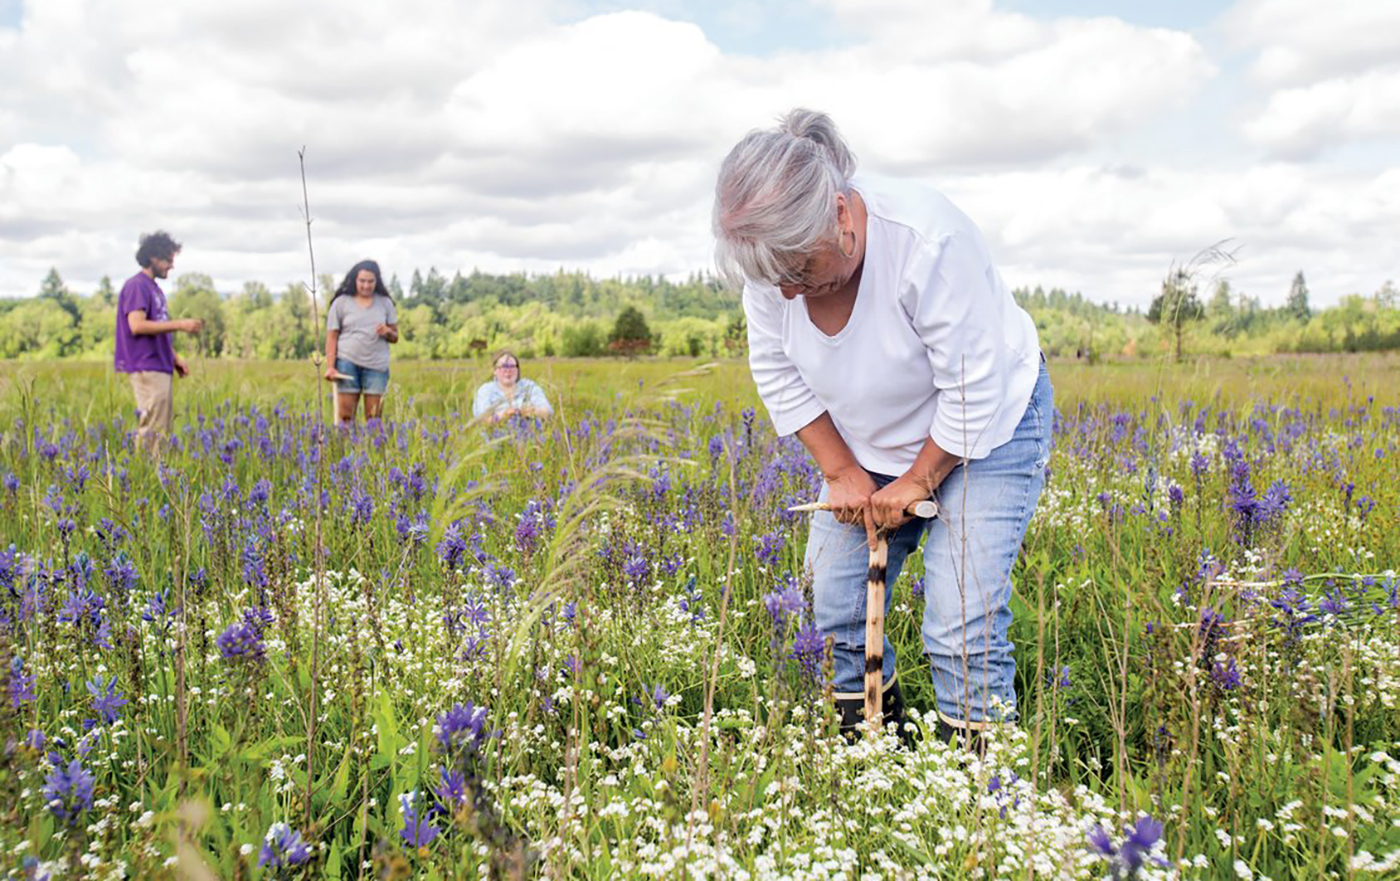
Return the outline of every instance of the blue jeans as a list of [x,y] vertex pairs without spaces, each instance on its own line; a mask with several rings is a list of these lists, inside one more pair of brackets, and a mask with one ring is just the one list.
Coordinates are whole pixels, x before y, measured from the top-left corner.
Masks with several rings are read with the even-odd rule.
[[[1053,389],[1043,362],[1030,401],[1011,439],[992,450],[987,457],[957,465],[934,494],[940,509],[936,520],[910,520],[888,540],[887,586],[895,584],[906,557],[927,533],[924,546],[925,602],[921,632],[924,651],[930,662],[938,712],[945,722],[961,728],[1016,719],[1015,666],[1008,634],[1010,624],[1011,572],[1043,486],[1051,444]],[[823,634],[834,637],[834,689],[838,699],[863,697],[868,548],[864,527],[838,523],[832,514],[820,511],[812,517],[804,565],[813,577],[815,623]],[[887,636],[883,653],[885,686],[895,677],[895,652]],[[881,487],[894,477],[872,475]],[[886,590],[887,619],[893,592]]]
[[341,393],[361,393],[382,396],[386,391],[389,378],[389,371],[361,367],[345,359],[337,357],[335,361],[336,371],[351,378],[337,381],[337,391]]

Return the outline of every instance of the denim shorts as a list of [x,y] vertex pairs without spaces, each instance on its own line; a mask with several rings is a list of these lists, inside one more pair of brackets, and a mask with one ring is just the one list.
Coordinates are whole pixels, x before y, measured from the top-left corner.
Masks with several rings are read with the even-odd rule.
[[389,378],[389,371],[362,367],[342,358],[336,358],[335,365],[337,372],[351,378],[337,381],[337,391],[341,393],[364,394],[382,396],[386,391]]
[[[958,727],[1016,719],[1015,664],[1008,632],[1011,621],[1011,572],[1042,488],[1051,445],[1053,389],[1043,362],[1035,387],[1013,436],[984,458],[957,465],[934,494],[941,510],[936,520],[911,519],[888,540],[887,585],[895,584],[907,555],[923,541],[924,604],[921,631],[924,653],[929,662],[940,717]],[[812,516],[804,563],[813,580],[815,623],[824,635],[833,636],[834,689],[838,698],[863,697],[866,584],[869,552],[864,527],[839,523],[831,513],[821,511]],[[886,686],[895,676],[895,652],[887,637],[883,649]],[[878,486],[888,483],[892,477],[872,474]],[[892,589],[886,592],[886,616],[891,606]]]

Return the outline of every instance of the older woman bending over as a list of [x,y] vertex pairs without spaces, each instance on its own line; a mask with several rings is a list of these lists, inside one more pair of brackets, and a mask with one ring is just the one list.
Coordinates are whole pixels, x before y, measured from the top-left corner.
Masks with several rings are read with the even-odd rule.
[[[732,149],[719,172],[713,218],[719,266],[727,278],[742,284],[753,378],[779,435],[796,434],[825,475],[822,497],[833,510],[813,515],[805,558],[813,578],[815,623],[835,643],[835,690],[844,728],[856,727],[862,707],[868,550],[880,529],[889,531],[888,583],[893,584],[907,555],[924,539],[925,603],[921,633],[936,695],[940,739],[1016,719],[1015,665],[1009,640],[1011,571],[1042,488],[1051,442],[1052,390],[1032,320],[1014,301],[995,268],[986,240],[973,222],[940,193],[920,182],[855,176],[856,160],[828,116],[795,109],[775,129],[751,132]],[[886,721],[902,722],[903,702],[896,679],[893,647],[883,645]],[[932,495],[941,505],[937,520],[910,519],[905,506]]]

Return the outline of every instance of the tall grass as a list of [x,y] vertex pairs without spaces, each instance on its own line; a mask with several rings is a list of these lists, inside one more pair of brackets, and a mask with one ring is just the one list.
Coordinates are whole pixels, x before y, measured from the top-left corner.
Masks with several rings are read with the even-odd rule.
[[[209,872],[218,877],[733,876],[856,877],[866,873],[943,877],[1386,876],[1400,861],[1398,559],[1400,555],[1396,358],[1278,359],[1158,365],[1052,365],[1059,415],[1049,483],[1015,572],[1014,626],[1021,722],[977,756],[927,740],[908,752],[891,736],[849,744],[835,733],[822,666],[793,645],[811,614],[773,616],[765,600],[781,590],[809,590],[801,565],[805,525],[784,508],[815,496],[819,477],[795,440],[774,438],[741,363],[543,361],[524,365],[557,405],[555,421],[483,427],[464,415],[485,366],[396,363],[383,424],[341,433],[321,424],[302,365],[206,363],[177,388],[178,444],[157,462],[132,452],[129,390],[101,364],[16,365],[0,379],[0,591],[0,854],[13,872],[110,878]],[[934,705],[918,637],[921,584],[901,580],[887,626],[915,710]]]

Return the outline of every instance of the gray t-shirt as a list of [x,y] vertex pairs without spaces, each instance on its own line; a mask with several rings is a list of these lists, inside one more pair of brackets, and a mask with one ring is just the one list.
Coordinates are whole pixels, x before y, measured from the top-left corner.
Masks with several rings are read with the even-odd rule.
[[378,324],[397,324],[396,307],[390,298],[376,294],[368,308],[360,308],[357,297],[348,295],[336,297],[328,309],[327,331],[339,331],[336,355],[360,367],[375,370],[389,370],[390,348],[386,340],[376,334]]

